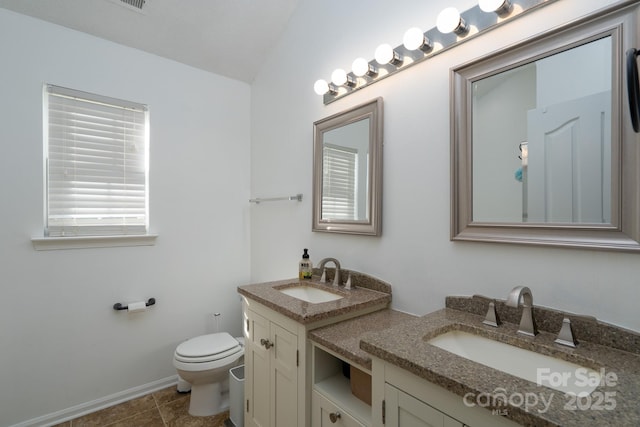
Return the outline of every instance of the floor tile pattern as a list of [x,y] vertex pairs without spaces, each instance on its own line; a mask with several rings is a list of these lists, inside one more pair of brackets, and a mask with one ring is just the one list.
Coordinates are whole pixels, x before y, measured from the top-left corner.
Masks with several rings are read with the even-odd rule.
[[188,414],[190,394],[182,394],[175,391],[177,387],[173,386],[123,403],[118,405],[85,415],[75,419],[58,424],[52,427],[225,427],[225,421],[229,416],[228,411],[214,416],[202,417],[195,417]]

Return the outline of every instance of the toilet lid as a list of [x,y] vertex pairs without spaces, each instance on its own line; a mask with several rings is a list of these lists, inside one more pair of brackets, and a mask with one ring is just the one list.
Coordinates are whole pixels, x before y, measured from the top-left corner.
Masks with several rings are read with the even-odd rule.
[[224,357],[241,350],[240,343],[228,333],[224,332],[199,336],[194,338],[189,339],[179,345],[176,350],[176,355],[186,358],[206,358],[209,360],[215,360],[219,357]]

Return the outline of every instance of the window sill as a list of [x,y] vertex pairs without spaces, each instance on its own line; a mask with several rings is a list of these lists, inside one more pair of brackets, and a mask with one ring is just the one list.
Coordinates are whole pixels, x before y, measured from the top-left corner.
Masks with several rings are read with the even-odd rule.
[[158,235],[156,234],[148,234],[144,235],[129,235],[107,236],[90,236],[68,237],[35,237],[31,239],[34,248],[39,251],[54,250],[93,248],[122,247],[135,246],[154,246]]

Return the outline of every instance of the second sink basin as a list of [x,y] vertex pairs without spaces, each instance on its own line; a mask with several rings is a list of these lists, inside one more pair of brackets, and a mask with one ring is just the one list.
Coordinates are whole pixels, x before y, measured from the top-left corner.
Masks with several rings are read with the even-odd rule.
[[300,286],[288,287],[277,290],[289,296],[311,303],[322,303],[337,300],[343,298],[343,296],[311,286],[301,285]]
[[581,396],[587,396],[596,389],[600,383],[601,377],[600,373],[592,369],[570,362],[524,349],[488,338],[459,330],[454,330],[442,334],[428,340],[428,343],[467,359],[506,373],[561,392]]

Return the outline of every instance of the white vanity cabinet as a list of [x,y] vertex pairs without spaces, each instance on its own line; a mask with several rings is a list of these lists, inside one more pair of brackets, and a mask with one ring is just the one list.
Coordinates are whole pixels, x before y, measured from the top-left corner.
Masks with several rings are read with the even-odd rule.
[[305,369],[304,365],[306,336],[303,326],[259,304],[243,302],[245,347],[245,426],[254,427],[306,426],[305,417],[306,396],[305,387]]
[[374,357],[372,367],[372,389],[373,427],[514,427],[518,424],[484,408],[465,404],[463,398],[439,386],[429,382],[403,369]]
[[[245,346],[244,419],[246,427],[310,427],[312,423],[312,372],[311,341],[307,338],[310,331],[385,309],[391,301],[390,286],[357,272],[353,272],[355,283],[367,284],[375,287],[356,286],[349,291],[332,289],[333,293],[339,295],[339,299],[324,302],[310,303],[285,293],[283,289],[301,287],[325,289],[327,285],[293,279],[253,284],[237,287],[242,299]],[[347,416],[337,416],[334,409],[323,409],[329,419],[334,418],[345,426],[358,425],[347,423]],[[380,288],[384,291],[373,290]]]

